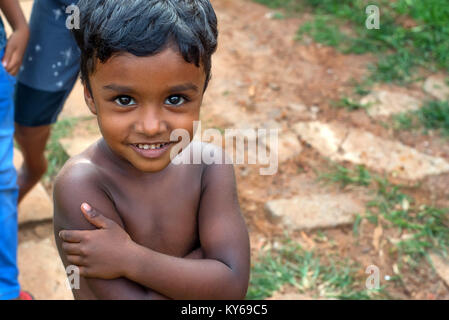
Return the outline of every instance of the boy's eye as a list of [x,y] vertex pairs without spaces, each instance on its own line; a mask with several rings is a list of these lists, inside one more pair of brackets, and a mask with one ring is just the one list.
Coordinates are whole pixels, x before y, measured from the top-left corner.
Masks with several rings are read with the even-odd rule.
[[165,102],[166,103],[164,104],[177,106],[181,105],[187,101],[187,99],[181,96],[177,95],[173,95],[173,96],[168,97]]
[[134,105],[136,104],[133,98],[132,98],[128,96],[121,96],[117,98],[116,97],[115,101],[118,105],[123,106],[129,106]]

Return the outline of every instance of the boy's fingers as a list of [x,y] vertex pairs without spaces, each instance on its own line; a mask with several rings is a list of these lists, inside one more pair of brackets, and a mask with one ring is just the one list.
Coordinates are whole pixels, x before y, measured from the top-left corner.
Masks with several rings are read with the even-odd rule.
[[63,240],[67,242],[78,243],[83,239],[83,235],[85,231],[64,230],[63,230],[59,232],[59,237]]
[[12,68],[13,62],[14,61],[12,61],[15,55],[16,51],[16,45],[13,43],[15,42],[8,41],[6,46],[4,56],[2,60],[3,65],[8,72]]
[[79,243],[62,242],[62,248],[66,254],[67,255],[82,255],[82,254]]
[[81,209],[84,215],[89,222],[98,228],[107,228],[111,226],[113,221],[107,218],[100,213],[95,209],[90,206],[89,204],[85,203],[81,204]]
[[12,49],[11,51],[10,47],[6,46],[5,52],[3,57],[2,60],[2,64],[4,68],[8,71],[9,66],[10,68],[10,62],[12,53]]
[[84,260],[81,256],[75,255],[66,255],[67,261],[71,264],[77,266],[84,266]]
[[6,69],[11,75],[15,76],[17,73],[20,66],[20,62],[18,57],[17,54],[13,54],[8,64],[8,66]]
[[85,277],[90,277],[90,273],[88,268],[84,266],[80,266],[79,268],[79,272],[80,276]]

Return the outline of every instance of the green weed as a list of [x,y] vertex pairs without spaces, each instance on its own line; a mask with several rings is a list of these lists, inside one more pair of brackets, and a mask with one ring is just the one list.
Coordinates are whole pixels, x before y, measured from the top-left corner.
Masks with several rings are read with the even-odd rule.
[[48,181],[52,181],[57,174],[65,163],[69,158],[69,157],[59,142],[59,140],[70,135],[70,134],[79,121],[90,119],[91,117],[85,118],[69,118],[60,120],[53,125],[50,138],[48,143],[45,152],[48,163],[48,168],[46,173],[43,178],[44,180]]
[[351,263],[346,260],[342,261],[333,256],[329,256],[323,257],[312,251],[306,251],[298,244],[287,238],[282,241],[280,248],[271,250],[261,255],[253,267],[251,273],[250,285],[248,290],[247,299],[264,299],[270,296],[284,285],[288,284],[294,287],[301,293],[307,293],[315,298],[320,297],[342,299],[363,299],[384,298],[388,295],[384,292],[385,287],[375,290],[369,290],[365,288],[365,279],[361,279],[357,276],[357,272],[362,267],[355,263]]
[[356,168],[352,170],[338,164],[332,164],[331,170],[329,172],[321,174],[319,177],[319,180],[323,180],[335,183],[339,183],[342,188],[344,188],[349,185],[364,186],[369,186],[371,183],[371,175],[369,171],[365,167],[361,165],[356,166]]
[[[376,1],[360,0],[344,0],[340,1],[328,0],[255,0],[272,8],[283,8],[287,11],[301,12],[308,11],[315,15],[313,20],[305,23],[298,30],[297,39],[303,39],[306,34],[315,41],[335,48],[343,53],[363,54],[370,52],[375,53],[378,57],[378,62],[371,66],[371,80],[376,81],[405,84],[419,79],[418,71],[421,66],[433,72],[439,69],[449,70],[449,54],[449,7],[446,0],[398,0],[394,1],[380,0]],[[365,23],[367,16],[365,10],[368,5],[377,5],[380,10],[380,29],[367,30]],[[412,25],[404,25],[401,21],[406,18],[412,21]]]
[[396,245],[401,259],[409,264],[413,269],[418,266],[422,258],[427,256],[429,250],[440,252],[446,252],[449,242],[449,213],[447,209],[440,209],[429,206],[416,204],[413,198],[402,192],[400,186],[390,184],[388,180],[376,178],[377,186],[377,194],[376,198],[368,203],[368,207],[378,215],[383,215],[384,228],[396,228],[405,235]]
[[371,106],[368,104],[362,104],[359,102],[355,101],[351,98],[347,97],[343,97],[338,101],[334,104],[338,107],[347,109],[348,111],[361,110],[361,109],[365,110],[369,108]]
[[366,203],[366,212],[362,215],[357,215],[353,227],[353,234],[357,237],[361,219],[366,219],[371,223],[377,225],[381,223],[384,228],[397,228],[404,236],[395,245],[401,261],[405,262],[413,268],[417,267],[423,258],[427,256],[429,250],[446,253],[449,246],[449,210],[436,208],[431,206],[416,204],[414,198],[402,192],[403,186],[391,184],[387,179],[371,173],[361,165],[352,170],[337,164],[327,173],[319,178],[340,184],[343,188],[348,185],[369,186],[375,189],[375,197]]
[[398,114],[393,117],[394,125],[395,129],[400,129],[409,130],[415,128],[423,128],[425,133],[429,130],[435,130],[439,132],[445,137],[449,137],[449,101],[428,101],[419,110]]
[[401,113],[393,115],[393,127],[398,130],[410,130],[415,127],[414,120],[412,116],[408,113]]

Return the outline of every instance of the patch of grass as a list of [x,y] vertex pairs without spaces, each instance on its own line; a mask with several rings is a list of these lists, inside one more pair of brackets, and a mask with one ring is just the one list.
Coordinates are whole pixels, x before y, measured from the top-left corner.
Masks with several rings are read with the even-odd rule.
[[316,233],[315,238],[314,236],[314,241],[319,242],[327,242],[328,240],[328,238],[324,231],[318,230]]
[[272,8],[274,9],[288,6],[292,1],[288,0],[255,0],[255,2],[262,4],[270,8]]
[[[356,0],[352,1],[305,1],[311,5],[314,13],[319,15],[323,12],[330,16],[326,30],[320,29],[320,16],[317,16],[308,28],[300,28],[299,33],[309,32],[315,41],[334,46],[343,53],[351,53],[360,54],[371,52],[379,54],[379,61],[371,68],[373,81],[392,82],[401,84],[418,80],[416,73],[419,67],[424,67],[434,71],[439,68],[449,70],[449,58],[447,54],[448,50],[449,28],[447,24],[449,20],[449,9],[445,0],[431,0],[365,1]],[[380,10],[380,29],[368,30],[365,26],[366,15],[365,9],[368,4],[376,4]],[[322,41],[322,36],[330,29],[334,29],[333,35],[341,40],[335,43]],[[417,26],[406,28],[397,21],[404,17],[412,17]],[[354,32],[353,36],[343,34],[341,26],[341,21],[349,21],[349,25]],[[334,35],[338,32],[341,36]]]
[[357,81],[353,83],[354,87],[354,93],[359,96],[365,96],[372,92],[371,91],[369,88],[372,84],[372,82],[368,80],[370,79],[365,79],[365,80],[361,82],[357,82]]
[[273,19],[277,19],[280,20],[285,19],[285,14],[278,12],[274,12],[273,15]]
[[418,118],[420,123],[427,129],[431,129],[440,130],[442,134],[449,137],[449,101],[431,101],[426,103],[423,107],[416,112]]
[[79,121],[84,119],[76,118],[70,118],[66,119],[60,120],[53,125],[51,135],[45,151],[48,163],[48,168],[46,173],[43,178],[48,182],[54,179],[54,178],[65,163],[69,158],[69,157],[59,142],[59,140],[69,135],[74,127]]
[[368,104],[360,104],[362,103],[356,101],[349,97],[344,97],[335,103],[335,104],[337,107],[344,108],[349,111],[360,110],[365,110],[369,108],[371,106]]
[[401,113],[393,115],[393,127],[397,130],[411,130],[411,129],[416,127],[416,124],[411,114],[407,113]]
[[[417,71],[423,67],[433,72],[439,69],[449,70],[449,23],[449,7],[446,0],[397,0],[393,1],[383,0],[342,0],[338,1],[330,0],[254,0],[273,8],[284,8],[288,11],[302,12],[307,11],[314,15],[314,19],[302,25],[298,31],[297,38],[302,40],[306,34],[317,42],[334,47],[341,52],[345,53],[362,54],[370,52],[375,53],[379,58],[378,62],[370,67],[372,81],[390,82],[404,84],[418,80]],[[380,11],[380,29],[367,29],[365,23],[368,16],[365,10],[368,5],[377,5]],[[403,23],[404,20],[409,20],[408,25]]]
[[394,127],[397,129],[407,130],[419,128],[423,128],[426,132],[429,130],[435,130],[439,132],[445,137],[449,137],[449,101],[430,101],[425,103],[423,107],[415,111],[398,114],[393,117]]
[[370,172],[363,166],[359,165],[354,169],[349,169],[341,165],[337,164],[333,164],[329,172],[320,175],[318,180],[323,180],[331,182],[340,184],[341,187],[344,188],[349,185],[364,186],[370,186],[372,179]]
[[361,165],[352,170],[337,164],[327,173],[319,178],[340,184],[343,188],[349,185],[370,186],[375,189],[375,197],[366,203],[366,212],[362,215],[357,215],[353,227],[353,234],[357,236],[361,219],[366,219],[371,223],[377,225],[381,223],[383,228],[397,228],[403,237],[394,245],[398,255],[399,262],[405,262],[414,269],[418,266],[423,257],[427,257],[429,250],[446,254],[449,247],[449,209],[442,209],[415,203],[414,198],[404,193],[402,186],[391,184],[387,179],[371,173]]
[[315,16],[315,20],[306,23],[301,26],[297,34],[296,39],[298,40],[302,40],[306,34],[310,36],[317,42],[321,43],[325,45],[336,47],[341,47],[341,45],[347,41],[347,36],[340,31],[338,27],[331,23],[332,18],[325,15]]
[[366,110],[371,107],[371,103],[362,104],[360,101],[362,97],[367,95],[372,91],[369,89],[372,85],[372,80],[367,78],[361,81],[353,80],[349,83],[353,86],[353,93],[351,97],[347,96],[342,96],[339,100],[331,101],[331,105],[338,108],[343,108],[349,111],[362,110]]
[[429,250],[440,252],[446,252],[449,245],[449,211],[446,209],[440,209],[430,206],[416,204],[413,198],[402,192],[400,186],[390,184],[386,179],[377,179],[377,197],[369,203],[370,209],[383,216],[383,227],[388,228],[398,228],[402,233],[408,235],[404,237],[397,244],[397,248],[402,259],[414,268],[418,266],[422,258],[427,256]]
[[338,260],[332,256],[323,257],[312,251],[306,251],[298,244],[287,238],[282,241],[282,243],[278,249],[273,249],[261,255],[253,267],[251,273],[250,285],[248,290],[247,299],[264,299],[271,296],[275,291],[279,290],[282,286],[287,284],[297,288],[298,292],[310,295],[315,298],[320,297],[342,299],[368,299],[383,298],[387,297],[383,287],[377,290],[369,290],[365,288],[365,278],[361,279],[357,274],[361,267],[359,264]]
[[394,54],[386,55],[380,57],[376,65],[369,66],[369,70],[371,70],[370,78],[376,82],[382,82],[402,84],[406,84],[415,81],[419,79],[418,77],[414,77],[415,72],[414,68],[415,64],[414,60],[416,57],[406,50],[401,50]]
[[356,236],[360,235],[359,234],[359,230],[360,224],[362,220],[362,216],[359,214],[357,214],[355,218],[355,220],[353,226],[353,234]]
[[302,1],[294,0],[253,0],[256,2],[266,6],[272,9],[285,9],[285,15],[289,15],[300,11],[303,10],[304,6],[301,2]]

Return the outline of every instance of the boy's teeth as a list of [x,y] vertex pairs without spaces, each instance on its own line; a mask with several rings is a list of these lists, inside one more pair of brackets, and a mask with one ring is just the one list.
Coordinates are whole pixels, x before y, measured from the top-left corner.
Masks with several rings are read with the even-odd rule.
[[164,146],[166,144],[150,144],[152,145],[144,144],[139,144],[137,145],[139,149],[150,150],[148,149],[155,150],[153,149],[158,149]]

